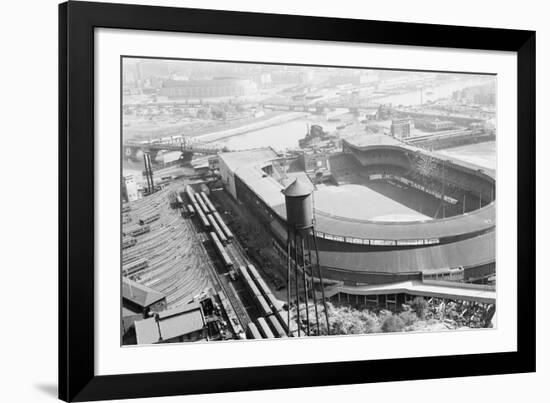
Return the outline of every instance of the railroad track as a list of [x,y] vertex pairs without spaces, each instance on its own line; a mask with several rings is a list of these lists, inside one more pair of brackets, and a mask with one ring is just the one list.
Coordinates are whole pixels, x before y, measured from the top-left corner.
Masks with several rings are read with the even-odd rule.
[[[213,284],[217,292],[223,292],[229,301],[237,318],[244,330],[247,326],[251,321],[251,320],[246,310],[241,301],[236,294],[236,292],[227,277],[219,274],[216,268],[212,263],[204,246],[201,246],[199,249],[204,258],[207,263],[208,270]],[[186,220],[186,225],[190,226],[199,244],[204,245],[205,241],[210,240],[205,232],[199,232],[197,226],[189,221],[191,220]]]

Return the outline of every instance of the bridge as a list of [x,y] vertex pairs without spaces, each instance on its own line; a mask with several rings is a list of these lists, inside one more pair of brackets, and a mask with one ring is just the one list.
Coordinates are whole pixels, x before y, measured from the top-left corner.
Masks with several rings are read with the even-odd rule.
[[134,141],[130,140],[123,143],[123,152],[126,159],[138,160],[137,155],[138,151],[147,152],[151,153],[151,158],[154,159],[159,151],[177,151],[181,152],[183,161],[190,161],[194,154],[203,154],[205,155],[228,151],[226,147],[218,144],[210,143],[203,143],[191,140],[182,136],[172,136],[168,138],[154,139],[147,141]]

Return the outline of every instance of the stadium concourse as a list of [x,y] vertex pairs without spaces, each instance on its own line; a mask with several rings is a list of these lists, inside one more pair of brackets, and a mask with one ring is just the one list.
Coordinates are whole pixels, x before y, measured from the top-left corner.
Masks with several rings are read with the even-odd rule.
[[286,215],[284,197],[281,192],[289,182],[296,179],[315,182],[314,199],[315,222],[320,260],[324,277],[353,286],[425,279],[447,279],[484,282],[495,274],[495,186],[494,171],[411,146],[388,136],[375,134],[363,134],[343,140],[343,151],[327,155],[331,178],[320,183],[312,172],[306,173],[298,155],[293,162],[290,157],[280,157],[271,147],[220,154],[220,174],[228,193],[270,228],[274,247],[282,256],[286,254]]

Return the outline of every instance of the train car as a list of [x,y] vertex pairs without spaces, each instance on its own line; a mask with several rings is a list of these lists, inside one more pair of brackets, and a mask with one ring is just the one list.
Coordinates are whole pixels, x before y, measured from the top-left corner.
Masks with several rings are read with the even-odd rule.
[[134,237],[137,236],[150,232],[150,227],[147,225],[143,225],[145,226],[138,227],[127,231],[122,233],[125,236],[130,236]]
[[251,277],[260,290],[264,297],[266,301],[270,306],[274,312],[280,309],[279,303],[273,294],[268,286],[260,275],[256,268],[252,264],[248,264],[247,268]]
[[221,258],[224,265],[227,269],[232,269],[233,267],[233,263],[231,259],[217,236],[215,232],[210,232],[210,236],[214,244],[216,250],[218,254]]
[[262,339],[262,335],[260,333],[258,329],[254,323],[249,323],[246,334],[248,339]]
[[122,271],[124,276],[130,276],[141,270],[145,269],[149,267],[149,263],[147,259],[139,259],[135,261],[124,265],[123,264]]
[[198,214],[201,222],[204,228],[208,230],[211,226],[205,215],[196,202],[195,204],[194,202],[193,206],[195,210]]
[[205,192],[201,192],[200,194],[203,199],[203,200],[207,206],[210,210],[210,212],[214,213],[216,210],[216,209],[213,204],[208,197]]
[[131,237],[125,237],[122,241],[122,249],[125,249],[129,248],[133,246],[137,243],[137,240],[135,238]]
[[178,208],[182,208],[184,205],[184,204],[183,200],[179,194],[177,194],[176,197],[177,206]]
[[210,211],[209,209],[204,202],[204,201],[201,196],[200,198],[200,193],[196,193],[195,195],[196,201],[201,208],[204,213],[206,214],[210,213]]
[[190,204],[188,204],[187,207],[187,216],[190,217],[194,217],[195,215],[195,211],[194,207]]
[[140,219],[139,220],[139,224],[142,225],[148,224],[160,219],[160,213],[157,213],[150,216]]
[[215,232],[218,237],[224,246],[227,244],[227,239],[214,218],[212,215],[208,215],[207,218]]
[[275,315],[270,315],[266,317],[266,320],[271,328],[275,337],[280,338],[284,338],[288,337],[283,327],[278,320]]
[[261,334],[263,338],[269,339],[270,338],[275,338],[274,334],[273,333],[267,323],[264,317],[259,317],[256,321],[257,327]]
[[284,332],[288,334],[288,328],[289,330],[288,323],[288,312],[281,309],[274,311],[274,314],[284,331]]
[[260,312],[264,317],[273,313],[271,309],[265,299],[256,285],[248,273],[244,266],[240,266],[239,270],[244,280],[246,286],[248,290],[253,297],[255,303]]
[[228,240],[228,242],[231,242],[234,237],[232,232],[231,231],[225,223],[218,212],[216,210],[213,214],[217,221],[220,227],[223,231],[225,233],[226,237]]
[[189,199],[192,203],[194,203],[196,202],[195,195],[193,191],[189,185],[187,185],[186,188],[185,192],[187,195]]

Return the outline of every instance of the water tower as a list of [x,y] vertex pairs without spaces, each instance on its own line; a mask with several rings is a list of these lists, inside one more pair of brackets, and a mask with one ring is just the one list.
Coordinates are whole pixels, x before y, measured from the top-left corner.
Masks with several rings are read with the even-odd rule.
[[300,300],[302,296],[305,304],[306,322],[306,335],[310,336],[309,301],[311,293],[315,310],[315,315],[317,334],[319,334],[320,329],[315,280],[319,281],[328,334],[329,334],[329,326],[328,313],[325,300],[323,280],[319,263],[319,254],[315,235],[313,205],[313,186],[308,182],[296,179],[283,190],[285,199],[287,222],[287,288],[288,326],[290,334],[291,273],[294,273],[295,283],[295,298],[297,317],[298,338],[301,334],[300,317]]

